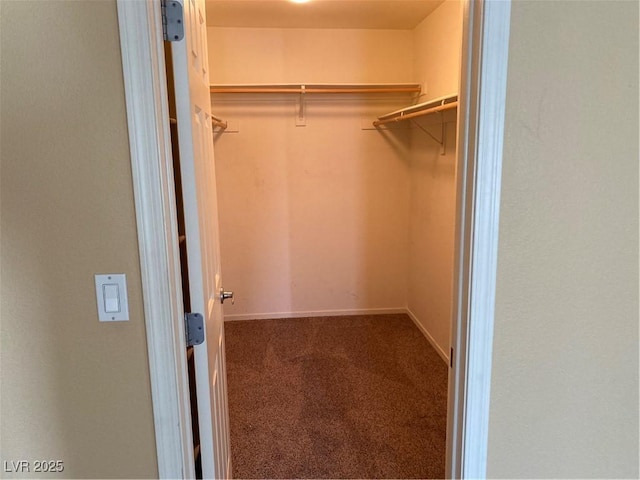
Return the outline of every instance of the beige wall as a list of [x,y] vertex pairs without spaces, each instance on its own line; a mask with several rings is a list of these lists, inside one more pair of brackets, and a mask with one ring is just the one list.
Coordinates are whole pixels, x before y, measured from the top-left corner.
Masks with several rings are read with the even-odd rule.
[[[411,161],[410,174],[411,184],[408,280],[408,308],[443,356],[449,356],[451,311],[453,296],[453,287],[456,180],[456,110],[439,115],[431,115],[418,118],[411,133]],[[423,84],[425,92],[420,101],[429,100],[458,92],[462,30],[461,1],[449,0],[441,5],[414,30],[414,70],[415,80]],[[442,138],[441,121],[446,123],[446,144],[445,155],[441,155],[441,147],[422,128],[437,138]]]
[[[225,285],[236,292],[236,306],[224,306],[227,316],[339,310],[343,311],[402,308],[406,306],[406,280],[409,186],[408,156],[409,130],[404,128],[396,135],[361,129],[362,119],[371,123],[376,116],[406,105],[411,99],[407,96],[383,99],[345,96],[308,100],[305,127],[295,127],[297,97],[213,97],[214,113],[239,125],[239,133],[223,133],[215,141],[220,210],[221,242]],[[272,29],[209,29],[210,62],[213,83],[290,82],[410,82],[412,78],[412,32],[406,31]]]
[[319,83],[353,83],[412,82],[412,36],[410,31],[400,30],[309,29],[247,28],[217,28],[209,27],[208,40],[212,83],[294,83],[298,82]]
[[638,478],[638,130],[638,2],[527,2],[517,1],[512,5],[496,309],[489,437],[488,474],[492,477],[585,478],[589,477]]
[[[64,473],[49,475],[59,478],[157,477],[154,436],[127,133],[115,1],[72,2],[1,2],[2,91],[1,106],[2,181],[1,186],[1,365],[1,461],[50,459],[64,461]],[[123,272],[127,274],[131,321],[124,323],[98,323],[93,278],[94,273]],[[47,476],[33,472],[18,477]]]
[[460,64],[460,53],[462,34],[462,2],[458,0],[446,0],[414,29],[414,78],[424,86],[420,101],[425,101],[458,92]]

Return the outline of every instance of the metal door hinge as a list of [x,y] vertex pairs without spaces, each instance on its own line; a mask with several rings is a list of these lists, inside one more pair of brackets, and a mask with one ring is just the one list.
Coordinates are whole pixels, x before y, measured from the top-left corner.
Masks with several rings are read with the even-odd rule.
[[177,1],[167,0],[161,0],[162,19],[164,39],[166,41],[181,41],[184,37],[184,26],[183,7],[181,3]]
[[202,314],[196,313],[185,313],[185,330],[187,347],[188,346],[198,345],[204,343],[204,319]]
[[452,347],[450,349],[450,368],[453,368],[453,359],[454,351]]

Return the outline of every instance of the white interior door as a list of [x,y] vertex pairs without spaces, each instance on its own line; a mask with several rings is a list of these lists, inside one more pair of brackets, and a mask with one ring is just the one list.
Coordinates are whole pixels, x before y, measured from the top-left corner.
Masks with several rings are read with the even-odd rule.
[[197,397],[203,478],[230,478],[231,474],[224,346],[223,314],[220,294],[221,282],[216,183],[213,146],[206,31],[205,0],[183,0],[185,40],[172,43],[172,47],[179,144],[184,206],[191,307],[192,311],[203,314],[205,322],[205,342],[194,347]]

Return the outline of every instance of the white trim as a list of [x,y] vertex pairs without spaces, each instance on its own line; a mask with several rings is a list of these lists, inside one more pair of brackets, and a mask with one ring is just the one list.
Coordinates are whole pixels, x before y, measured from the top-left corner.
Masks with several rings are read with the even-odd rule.
[[502,164],[510,20],[510,2],[493,0],[485,3],[484,12],[478,124],[475,193],[475,211],[471,273],[471,291],[469,307],[466,396],[467,407],[465,421],[463,478],[485,477],[487,453],[494,318]]
[[408,312],[403,306],[396,308],[360,309],[330,310],[307,311],[289,312],[281,312],[254,314],[235,314],[225,315],[224,320],[229,321],[262,320],[267,319],[301,318],[314,317],[329,317],[338,316],[361,315],[401,314]]
[[120,34],[133,181],[141,267],[145,317],[159,478],[195,478],[187,370],[183,324],[183,311],[174,188],[161,21],[159,3],[152,0],[142,1],[118,0],[117,5]]
[[447,477],[452,478],[486,478],[486,470],[493,330],[499,219],[502,156],[511,1],[480,0],[465,2],[465,36],[463,46],[461,105],[459,111],[459,163],[457,244],[456,255],[454,319],[452,326],[453,367],[449,383],[449,406],[447,458]]
[[425,337],[431,345],[436,351],[447,365],[449,365],[449,356],[436,341],[429,332],[420,322],[415,314],[408,308],[406,308],[405,312]]
[[233,478],[232,473],[232,457],[231,453],[229,453],[225,472],[226,472],[225,478],[227,479],[231,479]]

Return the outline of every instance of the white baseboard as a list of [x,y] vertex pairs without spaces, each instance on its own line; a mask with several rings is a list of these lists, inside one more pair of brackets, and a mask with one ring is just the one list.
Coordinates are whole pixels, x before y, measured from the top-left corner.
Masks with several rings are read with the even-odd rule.
[[426,329],[418,320],[416,316],[410,309],[406,308],[405,312],[419,329],[423,334],[436,351],[441,357],[448,366],[449,364],[449,356],[447,351],[446,353]]
[[371,315],[407,313],[406,307],[399,307],[397,308],[359,309],[333,310],[308,311],[286,312],[251,314],[235,314],[225,315],[224,321],[236,321],[260,319],[300,318],[309,317],[345,316],[352,315]]

